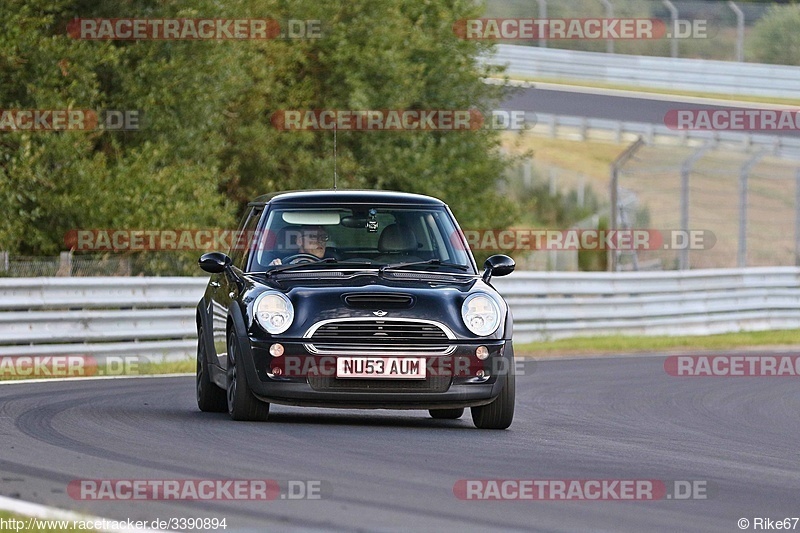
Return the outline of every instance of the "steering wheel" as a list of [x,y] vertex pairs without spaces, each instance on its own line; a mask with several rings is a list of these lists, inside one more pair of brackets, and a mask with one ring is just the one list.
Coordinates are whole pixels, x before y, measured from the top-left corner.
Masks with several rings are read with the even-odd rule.
[[306,253],[298,253],[285,257],[282,261],[283,264],[298,264],[316,262],[320,261],[320,258],[312,254]]

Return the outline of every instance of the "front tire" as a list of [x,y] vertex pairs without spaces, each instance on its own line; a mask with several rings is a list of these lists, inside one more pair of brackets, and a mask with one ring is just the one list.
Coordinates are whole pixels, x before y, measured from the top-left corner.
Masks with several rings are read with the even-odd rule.
[[453,408],[451,409],[433,409],[429,410],[430,416],[435,419],[458,419],[464,414],[465,408]]
[[210,376],[205,346],[204,328],[201,325],[198,329],[198,340],[196,374],[196,396],[198,408],[204,412],[226,412],[227,408],[227,404],[225,391],[212,382]]
[[231,419],[239,421],[266,421],[269,413],[269,403],[263,402],[255,398],[247,382],[247,378],[241,360],[241,351],[235,334],[232,330],[229,335],[228,342],[227,392],[227,408]]
[[498,397],[493,401],[486,405],[471,408],[471,412],[474,425],[480,429],[505,429],[509,427],[513,420],[515,401],[515,374],[510,370],[506,375],[506,383]]

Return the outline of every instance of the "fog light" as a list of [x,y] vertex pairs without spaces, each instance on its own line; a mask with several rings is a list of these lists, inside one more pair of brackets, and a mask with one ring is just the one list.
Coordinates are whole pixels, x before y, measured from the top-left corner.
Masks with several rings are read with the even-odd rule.
[[485,346],[479,346],[476,350],[475,354],[477,358],[481,360],[485,360],[489,355],[489,351],[487,347]]
[[282,375],[282,369],[279,367],[275,367],[271,369],[271,373],[274,375],[278,376]]
[[270,346],[269,351],[270,355],[274,357],[281,357],[284,353],[284,347],[279,343],[275,343]]

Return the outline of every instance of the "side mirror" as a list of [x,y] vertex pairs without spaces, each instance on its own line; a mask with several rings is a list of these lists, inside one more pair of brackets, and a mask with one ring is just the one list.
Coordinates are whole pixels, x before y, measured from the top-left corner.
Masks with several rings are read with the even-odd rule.
[[488,283],[493,276],[505,276],[513,272],[515,268],[515,261],[510,257],[502,254],[498,254],[489,257],[484,264],[483,280]]
[[199,260],[198,263],[201,269],[209,273],[216,274],[224,272],[232,263],[231,258],[222,252],[210,252],[202,255]]

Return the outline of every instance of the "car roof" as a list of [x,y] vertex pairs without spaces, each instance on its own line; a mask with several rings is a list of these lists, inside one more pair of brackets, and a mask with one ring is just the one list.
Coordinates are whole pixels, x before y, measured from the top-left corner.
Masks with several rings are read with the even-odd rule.
[[445,202],[429,196],[394,191],[374,190],[328,190],[314,190],[277,192],[260,196],[251,201],[249,205],[263,205],[269,203],[273,205],[281,204],[292,205],[306,205],[310,203],[342,205],[355,204],[384,204],[418,206],[444,206]]

